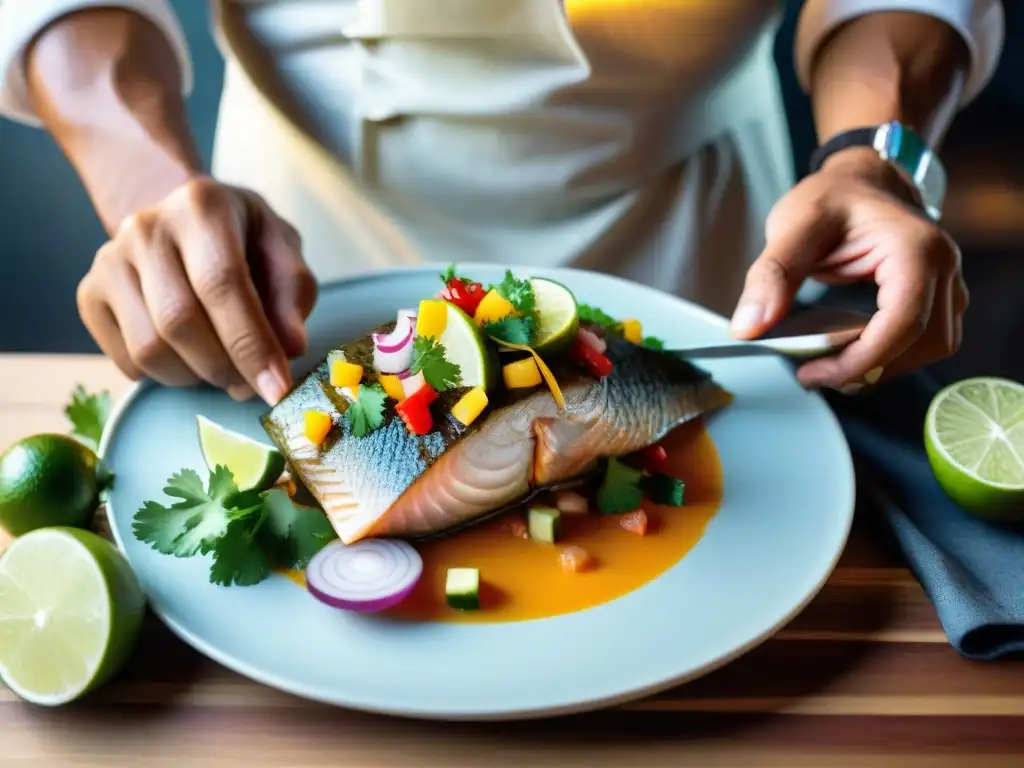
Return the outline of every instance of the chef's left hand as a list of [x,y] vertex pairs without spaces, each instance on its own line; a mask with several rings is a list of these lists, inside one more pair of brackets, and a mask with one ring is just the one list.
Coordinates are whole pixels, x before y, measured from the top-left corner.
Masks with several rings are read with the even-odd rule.
[[766,224],[766,248],[748,272],[745,287],[732,321],[733,334],[741,339],[759,337],[786,314],[799,287],[808,276],[830,285],[873,280],[877,285],[877,309],[861,337],[838,354],[803,364],[797,375],[803,386],[823,386],[850,392],[952,355],[962,342],[962,317],[968,305],[968,294],[960,272],[961,254],[954,241],[922,212],[916,190],[871,150],[849,149],[832,156],[822,169],[801,181],[772,209]]

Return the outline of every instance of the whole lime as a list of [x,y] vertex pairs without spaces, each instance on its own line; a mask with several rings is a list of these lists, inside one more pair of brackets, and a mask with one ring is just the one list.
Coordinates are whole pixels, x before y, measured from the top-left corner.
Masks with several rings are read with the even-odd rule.
[[16,537],[42,527],[59,526],[88,528],[99,502],[98,459],[91,449],[69,436],[57,434],[38,434],[23,439],[10,446],[0,457],[0,525]]

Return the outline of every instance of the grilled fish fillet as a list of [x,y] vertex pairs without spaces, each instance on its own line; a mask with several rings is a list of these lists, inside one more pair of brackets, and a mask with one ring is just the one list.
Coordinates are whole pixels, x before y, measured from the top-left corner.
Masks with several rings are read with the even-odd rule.
[[[564,393],[565,409],[560,411],[548,389],[536,389],[523,396],[504,394],[467,430],[445,415],[460,392],[446,393],[435,406],[436,429],[424,437],[411,434],[390,407],[383,426],[360,439],[352,435],[342,414],[348,402],[329,383],[326,361],[316,369],[263,418],[264,427],[312,495],[320,503],[341,540],[347,544],[369,537],[417,538],[461,528],[526,499],[537,492],[588,474],[601,458],[623,456],[653,444],[681,424],[724,407],[732,397],[704,371],[670,354],[651,351],[615,337],[609,338],[607,355],[615,364],[612,373],[601,381],[584,375],[571,365],[552,366]],[[314,447],[303,435],[304,412],[310,408],[333,413],[335,424],[325,444]],[[365,354],[369,336],[345,348],[348,360]]]

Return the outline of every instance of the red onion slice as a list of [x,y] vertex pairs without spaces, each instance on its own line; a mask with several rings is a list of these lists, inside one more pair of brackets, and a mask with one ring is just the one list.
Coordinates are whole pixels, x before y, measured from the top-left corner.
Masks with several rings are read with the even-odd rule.
[[411,342],[414,329],[411,319],[407,316],[399,318],[393,331],[386,335],[374,334],[374,339],[375,347],[380,351],[386,353],[390,353],[398,351],[407,344]]
[[406,398],[410,397],[427,384],[426,383],[424,375],[421,371],[413,376],[407,376],[401,379],[403,390]]
[[337,609],[360,612],[378,612],[397,605],[410,594],[422,575],[423,563],[420,554],[405,541],[389,539],[364,539],[347,546],[337,540],[329,544],[313,557],[305,572],[308,592],[322,602]]
[[580,340],[600,354],[604,354],[607,349],[607,342],[588,329],[584,328],[580,328],[578,332]]

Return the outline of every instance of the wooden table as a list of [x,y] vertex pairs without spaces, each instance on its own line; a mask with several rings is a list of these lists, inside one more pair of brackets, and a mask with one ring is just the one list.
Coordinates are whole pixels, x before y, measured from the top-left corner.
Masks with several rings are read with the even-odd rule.
[[[119,679],[79,705],[53,711],[31,708],[0,688],[0,767],[41,759],[41,766],[225,767],[290,766],[559,766],[758,766],[803,767],[971,766],[977,768],[1024,765],[1024,665],[1014,662],[980,663],[963,660],[949,647],[925,595],[871,521],[859,520],[839,567],[815,601],[776,637],[729,666],[683,688],[616,710],[554,721],[495,725],[424,723],[370,716],[309,703],[250,682],[199,655],[150,619],[135,657]],[[107,361],[92,356],[0,356],[0,447],[30,433],[67,429],[61,409],[75,383],[120,394],[128,385]]]

